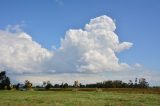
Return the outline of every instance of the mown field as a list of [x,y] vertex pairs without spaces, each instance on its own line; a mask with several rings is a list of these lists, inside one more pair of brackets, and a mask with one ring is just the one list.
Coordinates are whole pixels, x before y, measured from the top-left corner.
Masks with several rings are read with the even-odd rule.
[[73,91],[61,90],[53,91],[55,90],[49,91],[14,91],[16,90],[8,91],[0,91],[0,106],[160,106],[160,96],[159,91],[155,90],[155,92],[151,90],[138,90],[140,91],[134,90],[126,90],[122,89],[122,90],[117,89],[112,89],[100,91],[95,91],[90,89],[90,90]]

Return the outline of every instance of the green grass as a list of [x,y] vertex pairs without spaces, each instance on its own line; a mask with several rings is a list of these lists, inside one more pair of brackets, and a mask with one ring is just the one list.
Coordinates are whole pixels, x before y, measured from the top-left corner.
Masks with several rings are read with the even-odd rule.
[[90,92],[84,91],[0,91],[0,106],[160,106],[160,94],[151,94],[133,93],[129,93],[123,92],[119,93],[110,91],[111,92],[98,92],[94,91]]

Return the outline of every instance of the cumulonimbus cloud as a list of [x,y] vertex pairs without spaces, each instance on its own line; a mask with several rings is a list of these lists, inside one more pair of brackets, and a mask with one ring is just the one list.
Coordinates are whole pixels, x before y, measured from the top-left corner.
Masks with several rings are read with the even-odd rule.
[[67,72],[80,73],[89,73],[109,71],[117,71],[124,70],[130,67],[127,63],[120,63],[119,58],[115,55],[118,53],[130,48],[133,44],[129,42],[120,42],[118,37],[116,33],[114,32],[116,28],[115,22],[111,18],[104,15],[96,18],[91,19],[89,23],[85,25],[84,29],[71,29],[67,31],[63,39],[61,39],[61,46],[54,51],[54,53],[42,47],[37,42],[33,41],[31,36],[26,33],[21,31],[19,32],[11,32],[7,30],[0,30],[0,67],[6,68],[12,72],[17,73],[29,73],[46,72],[69,73]]
[[113,20],[109,17],[104,15],[93,19],[92,18],[88,25],[87,23],[84,28],[85,29],[71,29],[67,31],[65,36],[64,39],[61,39],[61,47],[56,51],[54,56],[53,59],[53,65],[52,63],[53,68],[59,72],[66,72],[64,71],[71,72],[94,72],[113,71],[118,71],[123,70],[129,67],[129,65],[125,63],[120,63],[118,58],[116,55],[116,53],[120,52],[126,49],[129,49],[133,44],[129,42],[119,42],[119,39],[115,32],[116,26]]

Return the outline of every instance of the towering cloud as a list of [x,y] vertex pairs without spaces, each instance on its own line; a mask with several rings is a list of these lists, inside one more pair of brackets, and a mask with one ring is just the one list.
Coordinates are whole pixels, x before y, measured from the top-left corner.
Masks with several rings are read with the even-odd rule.
[[126,49],[129,49],[134,44],[127,42],[119,42],[118,36],[114,32],[116,28],[114,21],[109,17],[107,16],[101,16],[90,20],[89,24],[86,24],[84,29],[71,29],[67,31],[65,37],[61,41],[61,47],[55,52],[55,56],[53,58],[53,68],[59,72],[90,72],[88,73],[93,72],[114,71],[118,71],[123,70],[130,67],[125,63],[120,63],[118,58],[116,55],[116,53],[120,52]]
[[0,67],[7,68],[10,72],[19,73],[30,73],[47,72],[66,73],[70,72],[75,73],[91,73],[109,71],[117,71],[124,70],[130,67],[127,63],[120,63],[118,57],[115,55],[120,52],[130,48],[133,44],[129,42],[119,42],[119,38],[115,33],[116,26],[113,20],[109,17],[104,15],[93,19],[91,19],[89,23],[85,25],[84,29],[71,29],[67,31],[63,39],[61,39],[61,46],[54,51],[54,53],[46,49],[41,47],[41,45],[36,42],[32,40],[31,36],[26,33],[21,31],[19,32],[13,32],[6,30],[0,30]]

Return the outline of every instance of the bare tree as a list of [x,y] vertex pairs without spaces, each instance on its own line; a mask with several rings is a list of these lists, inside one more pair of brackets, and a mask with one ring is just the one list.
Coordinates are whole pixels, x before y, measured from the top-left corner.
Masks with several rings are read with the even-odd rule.
[[31,89],[32,88],[32,84],[29,80],[25,80],[24,85],[25,83],[24,87],[27,89]]
[[74,87],[78,88],[80,85],[79,81],[77,80],[75,81],[74,82]]

